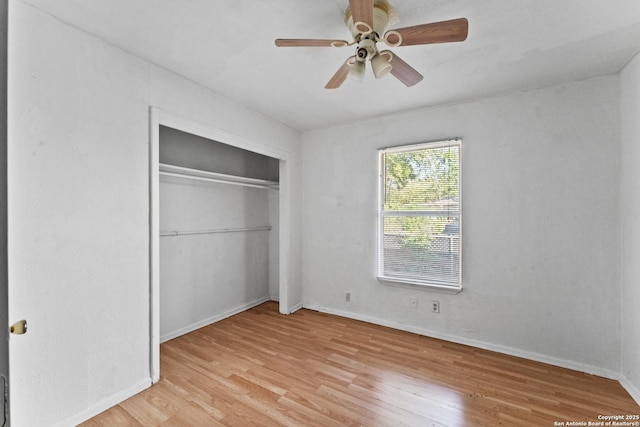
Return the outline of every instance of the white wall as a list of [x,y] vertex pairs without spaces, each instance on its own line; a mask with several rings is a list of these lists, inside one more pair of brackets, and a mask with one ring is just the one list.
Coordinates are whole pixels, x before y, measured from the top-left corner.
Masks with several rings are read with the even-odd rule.
[[[149,385],[149,105],[153,105],[180,116],[290,153],[295,160],[299,133],[186,80],[135,57],[17,1],[10,0],[9,88],[9,217],[10,317],[29,319],[29,334],[11,339],[12,413],[14,426],[73,425]],[[295,212],[284,212],[294,225],[300,223]],[[291,244],[298,245],[299,230],[293,229]],[[300,284],[297,276],[284,278],[293,286]],[[298,204],[296,187],[291,188],[293,206]],[[291,250],[293,264],[299,264],[298,251]],[[295,164],[291,164],[291,174],[296,174]]]
[[621,201],[620,205],[622,252],[622,298],[623,304],[621,313],[623,326],[622,339],[622,362],[623,384],[639,403],[640,401],[640,312],[638,308],[640,304],[640,254],[640,120],[640,55],[637,55],[622,72],[620,80],[621,106],[621,152],[622,156],[621,179]]
[[[310,132],[303,135],[303,221],[305,226],[303,245],[303,287],[306,306],[541,360],[613,377],[620,373],[621,325],[621,293],[618,270],[619,225],[618,221],[619,109],[618,77],[604,77],[550,88],[438,108],[410,112],[333,129]],[[463,293],[453,295],[380,284],[375,280],[377,147],[462,137],[463,196]],[[440,300],[441,314],[432,314],[428,308],[431,300]],[[409,309],[408,297],[418,296],[418,309]],[[344,291],[352,292],[352,304],[344,303]]]

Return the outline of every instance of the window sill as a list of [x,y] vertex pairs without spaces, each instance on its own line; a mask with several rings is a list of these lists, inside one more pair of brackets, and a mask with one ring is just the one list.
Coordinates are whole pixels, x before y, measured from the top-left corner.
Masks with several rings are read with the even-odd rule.
[[462,286],[443,285],[432,283],[417,282],[395,278],[383,277],[377,277],[377,280],[381,283],[385,285],[393,286],[411,289],[421,289],[427,291],[431,291],[440,293],[455,294],[462,292]]

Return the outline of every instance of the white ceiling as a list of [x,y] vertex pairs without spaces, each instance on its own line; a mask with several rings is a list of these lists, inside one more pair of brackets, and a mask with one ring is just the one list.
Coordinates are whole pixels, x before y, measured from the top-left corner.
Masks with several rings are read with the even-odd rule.
[[462,17],[469,19],[469,37],[464,43],[399,47],[391,49],[425,76],[424,81],[408,89],[391,75],[376,81],[369,69],[364,83],[347,80],[340,89],[329,91],[323,87],[347,57],[353,54],[353,48],[275,48],[275,38],[323,38],[352,39],[342,20],[349,0],[182,0],[19,0],[49,13],[57,18],[224,95],[252,109],[301,131],[334,126],[399,111],[450,103],[514,91],[530,89],[617,72],[640,50],[640,0],[391,0],[401,18],[395,28]]

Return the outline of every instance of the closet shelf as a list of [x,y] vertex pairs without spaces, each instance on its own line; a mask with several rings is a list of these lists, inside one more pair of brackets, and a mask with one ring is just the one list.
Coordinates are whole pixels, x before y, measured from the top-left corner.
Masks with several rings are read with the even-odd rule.
[[279,185],[278,181],[273,181],[237,176],[218,173],[183,167],[167,164],[159,163],[159,171],[160,175],[191,179],[205,181],[252,187],[257,188],[274,189],[278,189]]
[[160,234],[161,237],[175,237],[187,235],[214,234],[236,233],[245,232],[268,231],[272,230],[272,226],[264,226],[260,227],[231,228],[217,229],[200,230],[180,231],[161,231]]

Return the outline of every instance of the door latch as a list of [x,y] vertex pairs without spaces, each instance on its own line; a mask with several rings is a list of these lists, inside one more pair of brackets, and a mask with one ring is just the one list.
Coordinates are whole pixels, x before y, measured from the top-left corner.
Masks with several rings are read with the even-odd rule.
[[25,320],[21,320],[11,325],[10,330],[11,333],[21,335],[26,333],[27,331],[27,321]]

